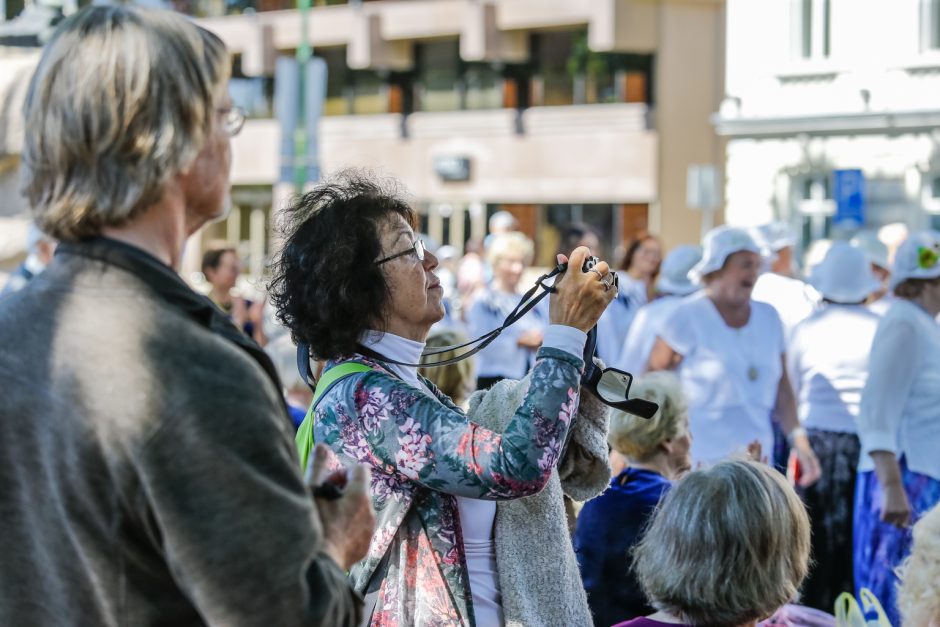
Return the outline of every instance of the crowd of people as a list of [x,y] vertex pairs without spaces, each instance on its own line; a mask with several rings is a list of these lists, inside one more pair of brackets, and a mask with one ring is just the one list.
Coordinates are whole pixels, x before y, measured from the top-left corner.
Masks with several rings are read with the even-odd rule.
[[[193,290],[177,273],[186,239],[225,212],[232,138],[244,122],[227,93],[230,59],[220,39],[175,13],[96,5],[67,18],[47,45],[27,93],[23,184],[36,221],[28,260],[0,298],[0,483],[1,550],[0,623],[14,625],[602,626],[833,625],[837,598],[867,589],[879,600],[891,625],[940,626],[940,233],[912,232],[893,250],[868,234],[833,244],[804,279],[797,271],[797,239],[779,222],[752,229],[718,226],[698,245],[665,250],[657,237],[642,233],[615,251],[604,251],[600,234],[585,224],[570,224],[561,235],[548,296],[497,335],[530,287],[535,246],[505,211],[492,215],[488,237],[464,251],[433,246],[417,232],[418,217],[395,186],[368,173],[349,170],[291,200],[281,216],[281,243],[271,263],[267,296],[250,301],[234,292],[241,264],[235,248],[212,247],[202,261],[206,295]],[[631,397],[656,403],[650,418],[635,416],[603,396],[589,372],[623,373]],[[483,335],[487,344],[470,359],[466,342]]]

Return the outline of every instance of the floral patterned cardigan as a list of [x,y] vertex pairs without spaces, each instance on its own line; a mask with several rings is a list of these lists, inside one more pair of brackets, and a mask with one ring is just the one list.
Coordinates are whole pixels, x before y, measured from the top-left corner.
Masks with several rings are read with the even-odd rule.
[[372,468],[372,497],[378,523],[367,556],[349,573],[357,591],[365,595],[371,581],[380,588],[371,626],[473,626],[475,622],[455,496],[496,500],[514,499],[535,494],[545,487],[559,458],[569,426],[578,408],[582,360],[560,349],[544,347],[538,351],[529,387],[521,406],[505,408],[515,414],[502,435],[470,422],[465,413],[425,379],[437,400],[397,378],[380,363],[360,354],[327,365],[355,361],[369,365],[373,371],[344,377],[323,396],[315,410],[315,440],[330,447],[336,464],[364,463]]

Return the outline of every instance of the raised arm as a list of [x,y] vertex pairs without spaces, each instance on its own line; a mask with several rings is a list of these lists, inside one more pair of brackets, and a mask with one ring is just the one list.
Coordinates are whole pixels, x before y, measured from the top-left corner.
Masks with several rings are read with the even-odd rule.
[[[543,488],[557,462],[567,431],[578,406],[583,347],[587,330],[593,326],[614,295],[594,273],[567,272],[559,278],[549,307],[552,323],[546,332],[544,346],[538,351],[529,387],[520,406],[504,408],[514,416],[502,435],[469,421],[458,409],[444,406],[437,400],[379,371],[351,377],[337,385],[318,407],[318,439],[386,473],[393,473],[440,491],[477,498],[512,498],[530,495]],[[572,255],[571,266],[581,269],[587,249],[579,247]],[[597,267],[602,276],[610,270],[603,261]]]
[[[558,459],[568,428],[577,409],[582,360],[569,352],[546,346],[538,351],[529,386],[520,406],[504,408],[514,416],[502,434],[473,423],[457,408],[444,406],[436,399],[382,372],[351,376],[339,383],[322,400],[317,411],[317,439],[385,473],[392,473],[439,491],[474,498],[513,498],[534,494],[543,488]],[[546,337],[549,342],[559,327],[550,327]]]

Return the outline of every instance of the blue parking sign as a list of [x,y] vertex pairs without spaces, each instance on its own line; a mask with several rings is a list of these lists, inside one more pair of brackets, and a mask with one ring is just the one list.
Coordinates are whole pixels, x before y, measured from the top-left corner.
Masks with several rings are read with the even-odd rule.
[[834,170],[833,193],[836,209],[833,219],[833,224],[843,227],[852,228],[861,227],[864,223],[865,193],[865,180],[863,172],[859,169]]

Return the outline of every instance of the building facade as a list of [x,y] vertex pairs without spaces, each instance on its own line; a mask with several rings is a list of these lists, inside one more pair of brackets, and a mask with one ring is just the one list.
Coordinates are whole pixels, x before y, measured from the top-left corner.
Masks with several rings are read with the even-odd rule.
[[[726,97],[714,119],[718,134],[726,139],[726,221],[747,226],[773,219],[786,220],[800,234],[804,247],[816,239],[849,237],[859,230],[874,230],[899,221],[911,229],[940,228],[940,54],[940,2],[933,0],[769,0],[758,3],[746,0],[727,1]],[[847,202],[846,180],[860,190],[862,202]]]
[[[601,232],[606,255],[614,256],[622,242],[644,229],[660,235],[667,246],[698,240],[702,216],[686,206],[686,178],[690,165],[720,165],[724,149],[709,119],[724,95],[724,2],[720,0],[383,0],[352,2],[316,0],[308,15],[308,37],[315,56],[324,60],[327,70],[323,114],[318,123],[319,167],[326,176],[348,167],[368,168],[403,182],[422,218],[422,229],[436,242],[462,248],[468,240],[483,240],[488,216],[499,210],[511,211],[536,244],[537,263],[550,265],[564,225],[585,221]],[[196,271],[201,251],[213,239],[240,246],[249,275],[259,277],[274,243],[273,227],[277,211],[295,187],[282,175],[284,130],[277,103],[279,58],[292,58],[302,41],[302,14],[281,0],[180,0],[169,3],[222,37],[232,54],[233,70],[230,91],[236,104],[248,110],[249,120],[233,144],[232,210],[227,220],[211,226],[186,248],[185,271]]]
[[[313,7],[309,15],[309,40],[316,56],[325,59],[328,77],[319,134],[319,165],[326,176],[347,167],[364,167],[400,180],[411,193],[425,230],[435,242],[462,248],[465,242],[485,236],[487,216],[498,210],[510,210],[537,245],[537,263],[551,263],[562,227],[573,221],[589,223],[601,232],[608,256],[625,240],[643,229],[660,234],[668,246],[699,239],[700,215],[686,206],[686,176],[690,164],[718,164],[724,151],[709,121],[723,94],[724,3],[711,0],[380,0],[372,2]],[[292,56],[301,41],[301,20],[296,9],[202,18],[201,23],[221,36],[233,53],[235,73],[230,93],[252,116],[235,142],[232,213],[228,222],[208,231],[206,238],[250,241],[254,251],[268,250],[271,242],[258,240],[288,186],[278,186],[282,127],[274,115],[278,56]]]

